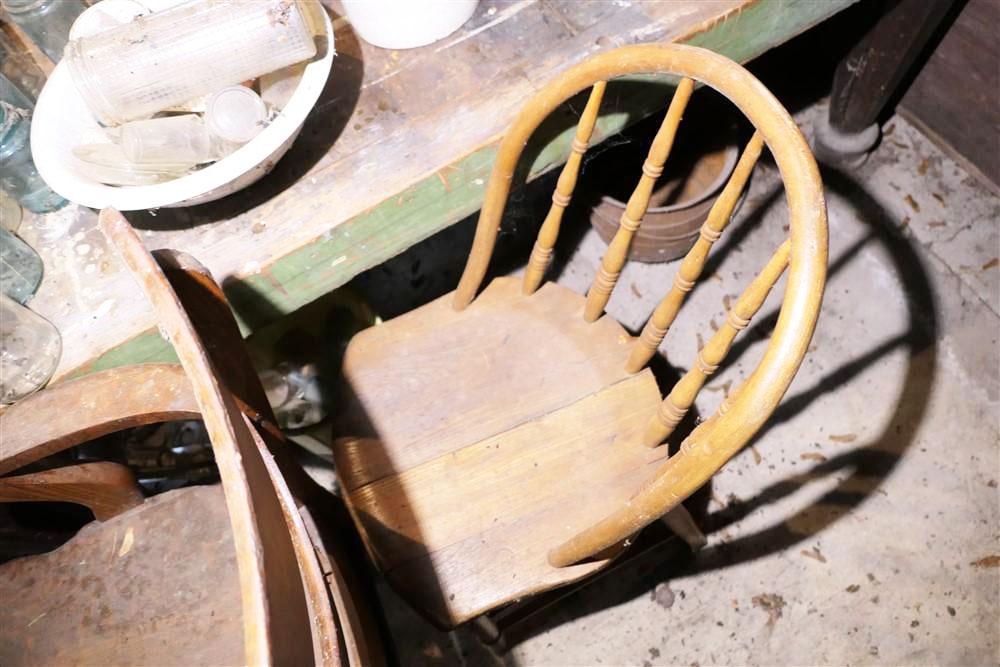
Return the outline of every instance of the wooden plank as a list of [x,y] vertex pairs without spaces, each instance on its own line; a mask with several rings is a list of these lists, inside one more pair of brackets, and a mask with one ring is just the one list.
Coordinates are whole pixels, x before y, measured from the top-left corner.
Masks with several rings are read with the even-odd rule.
[[1000,21],[1000,4],[993,0],[970,0],[965,6],[901,100],[901,111],[907,119],[913,121],[951,156],[955,158],[996,192],[1000,193],[1000,148],[997,137],[1000,132],[1000,106],[997,102],[997,93],[1000,89],[1000,42],[995,34]]
[[[743,62],[851,4],[855,0],[689,0],[667,3],[548,3],[524,0],[503,5],[484,4],[466,27],[443,42],[413,51],[391,52],[360,44],[346,25],[337,30],[338,55],[328,88],[292,150],[267,179],[242,193],[211,205],[130,216],[151,247],[178,247],[202,257],[227,288],[234,306],[250,329],[296,309],[478,209],[499,138],[522,104],[542,83],[595,52],[626,44],[655,41],[678,41],[705,46]],[[171,361],[169,347],[155,335],[153,311],[134,298],[134,289],[103,239],[90,212],[74,208],[27,223],[23,234],[45,259],[48,275],[31,306],[55,323],[64,336],[64,352],[56,378],[139,361]],[[665,104],[663,92],[609,95],[616,105],[599,120],[594,141],[609,136]],[[576,116],[568,113],[534,148],[528,176],[537,176],[565,161]]]
[[440,627],[450,627],[514,599],[578,579],[605,566],[609,561],[600,559],[566,568],[555,568],[548,563],[547,552],[581,525],[590,525],[627,502],[667,457],[666,451],[646,449],[640,442],[641,430],[655,412],[659,392],[651,371],[645,370],[577,402],[460,449],[369,484],[349,494],[365,538],[392,584]]

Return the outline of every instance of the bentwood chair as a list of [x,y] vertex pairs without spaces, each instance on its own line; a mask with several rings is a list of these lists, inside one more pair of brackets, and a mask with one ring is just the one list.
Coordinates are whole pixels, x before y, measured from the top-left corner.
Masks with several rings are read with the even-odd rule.
[[[502,605],[580,579],[606,567],[644,527],[675,509],[742,448],[775,409],[803,359],[818,315],[825,278],[827,247],[825,205],[818,170],[805,140],[781,104],[742,66],[706,50],[672,44],[616,48],[569,69],[531,99],[503,137],[486,193],[470,257],[456,291],[356,336],[347,349],[343,370],[344,387],[350,395],[339,421],[334,453],[343,491],[371,558],[403,597],[441,628],[451,628]],[[757,129],[689,254],[680,263],[676,279],[637,338],[603,312],[625,260],[630,240],[639,226],[696,81],[705,84],[733,102]],[[617,231],[586,297],[543,279],[564,211],[570,199],[608,79],[638,73],[673,75],[681,78]],[[733,208],[765,144],[784,178],[790,216],[790,236],[765,263],[688,371],[664,399],[646,365],[659,346],[732,214]],[[591,93],[523,278],[498,277],[481,291],[518,159],[537,126],[560,105],[588,87]],[[761,363],[714,415],[695,428],[672,457],[661,444],[691,406],[696,394],[787,267],[788,279],[779,319]]]
[[165,250],[151,256],[120,213],[107,209],[101,213],[102,227],[144,290],[182,364],[149,364],[112,369],[53,386],[12,406],[1,415],[0,476],[63,450],[127,427],[175,419],[204,419],[212,445],[222,484],[182,488],[144,499],[128,469],[115,463],[97,462],[0,477],[0,502],[61,500],[91,507],[96,519],[55,551],[0,564],[0,664],[270,665],[368,665],[382,663],[381,650],[338,540],[321,526],[333,499],[312,482],[293,459],[255,373],[223,293],[206,270],[188,255]]

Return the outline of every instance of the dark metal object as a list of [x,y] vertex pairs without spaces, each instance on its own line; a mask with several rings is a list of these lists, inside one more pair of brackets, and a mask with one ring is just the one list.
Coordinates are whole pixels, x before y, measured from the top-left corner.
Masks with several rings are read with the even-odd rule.
[[831,163],[857,166],[877,143],[879,136],[877,119],[953,4],[955,0],[888,0],[878,5],[879,16],[871,27],[838,65],[833,80],[828,117],[817,125],[814,147],[818,158]]

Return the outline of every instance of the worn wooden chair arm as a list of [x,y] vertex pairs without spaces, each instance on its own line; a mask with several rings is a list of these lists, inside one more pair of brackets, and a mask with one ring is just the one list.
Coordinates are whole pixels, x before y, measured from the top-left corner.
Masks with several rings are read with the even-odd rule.
[[594,526],[588,527],[550,553],[550,563],[559,567],[587,558],[633,534],[682,502],[706,481],[748,441],[775,409],[803,360],[818,316],[826,274],[827,232],[825,204],[818,169],[807,144],[792,118],[771,93],[744,68],[710,51],[694,47],[664,44],[624,47],[594,57],[570,69],[534,97],[503,138],[487,189],[472,249],[452,305],[461,310],[473,300],[485,276],[518,159],[531,135],[544,119],[562,103],[593,84],[629,74],[650,73],[673,74],[706,84],[733,102],[754,125],[773,155],[784,181],[790,215],[790,253],[787,284],[778,321],[761,363],[724,410],[699,426],[685,441],[680,452],[664,464],[654,479],[627,504]]
[[55,453],[117,431],[132,427],[172,420],[201,418],[189,381],[182,367],[176,364],[141,364],[102,371],[47,388],[5,409],[0,415],[0,476]]
[[104,521],[131,508],[142,504],[144,497],[128,467],[113,462],[91,462],[22,475],[0,478],[0,502],[59,501],[80,504],[90,509],[98,521]]
[[[270,453],[262,449],[245,421],[235,394],[217,375],[213,357],[226,353],[221,341],[209,341],[209,347],[159,265],[121,214],[111,209],[104,209],[99,216],[104,234],[111,240],[156,312],[161,328],[169,338],[192,384],[194,396],[211,441],[224,492],[236,551],[243,607],[245,657],[248,664],[308,664],[315,656],[309,641],[310,617],[302,580],[298,575],[297,551],[285,517],[290,509],[285,506],[286,497],[277,491],[270,468]],[[230,345],[242,346],[238,339]]]

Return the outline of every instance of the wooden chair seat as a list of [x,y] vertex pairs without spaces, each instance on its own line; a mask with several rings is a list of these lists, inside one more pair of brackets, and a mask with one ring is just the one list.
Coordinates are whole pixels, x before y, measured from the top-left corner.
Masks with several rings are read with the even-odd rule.
[[333,450],[344,489],[371,555],[396,588],[439,626],[452,627],[498,604],[586,576],[608,563],[603,559],[566,568],[553,568],[546,559],[552,542],[570,538],[578,526],[595,522],[623,504],[653,473],[667,452],[642,445],[641,434],[661,401],[656,382],[648,369],[632,376],[624,370],[632,337],[610,317],[590,325],[582,319],[584,297],[551,282],[530,297],[522,294],[519,280],[499,277],[466,311],[454,311],[450,294],[353,338],[344,362],[345,389],[351,393],[337,431],[368,436],[338,440]]
[[0,606],[0,663],[9,667],[20,665],[150,665],[157,664],[202,665],[240,664],[244,661],[243,616],[234,544],[221,485],[184,488],[165,493],[102,523],[95,521],[83,527],[71,540],[53,552],[0,564],[0,587],[6,600]]

